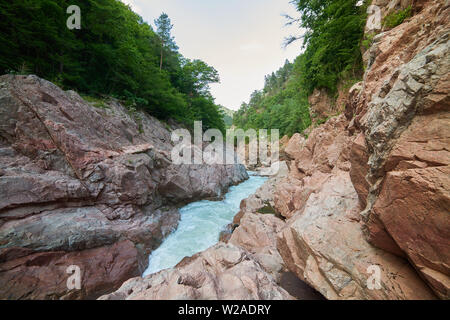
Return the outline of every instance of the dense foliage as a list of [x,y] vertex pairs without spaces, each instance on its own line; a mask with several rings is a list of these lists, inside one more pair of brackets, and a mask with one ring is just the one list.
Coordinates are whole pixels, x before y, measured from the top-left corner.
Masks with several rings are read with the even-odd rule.
[[287,46],[299,39],[303,39],[304,52],[298,57],[293,64],[288,63],[282,68],[266,78],[266,83],[263,91],[254,91],[248,104],[244,103],[239,111],[235,114],[234,121],[235,125],[246,128],[279,128],[281,134],[291,135],[296,132],[301,132],[310,125],[307,97],[316,89],[325,89],[332,97],[337,91],[338,83],[342,81],[352,81],[361,77],[363,69],[360,47],[364,32],[367,5],[369,1],[347,0],[292,0],[301,17],[297,19],[288,16],[289,24],[297,24],[307,32],[300,37],[290,37],[286,39]]
[[326,88],[331,95],[337,91],[337,85],[340,80],[361,77],[362,59],[360,45],[364,32],[367,4],[357,5],[360,1],[356,0],[293,0],[301,16],[298,21],[301,27],[307,29],[303,39],[305,50],[302,60],[300,84],[309,94],[316,88]]
[[293,64],[288,61],[276,73],[266,76],[264,90],[253,92],[249,103],[243,103],[241,107],[234,115],[234,124],[238,127],[246,130],[250,128],[259,129],[280,129],[280,136],[287,135],[291,135],[297,132],[301,132],[309,126],[311,122],[309,116],[308,103],[306,93],[299,89],[298,82],[299,70],[301,59],[299,57]]
[[402,10],[402,9],[393,12],[385,17],[383,21],[383,25],[388,28],[393,28],[401,24],[406,19],[412,16],[412,6],[408,6],[408,7]]
[[[212,127],[224,130],[222,115],[209,92],[209,84],[219,81],[217,71],[200,60],[191,61],[182,57],[170,33],[172,26],[169,18],[164,13],[155,23],[157,27],[156,32],[127,6],[117,0],[0,0],[0,73],[33,73],[56,83],[66,88],[72,88],[89,95],[99,96],[103,95],[114,96],[131,101],[133,105],[146,110],[151,114],[161,119],[173,118],[190,126],[194,120],[203,120],[205,129]],[[69,30],[66,26],[66,22],[70,15],[66,13],[67,7],[75,4],[81,8],[81,30]]]

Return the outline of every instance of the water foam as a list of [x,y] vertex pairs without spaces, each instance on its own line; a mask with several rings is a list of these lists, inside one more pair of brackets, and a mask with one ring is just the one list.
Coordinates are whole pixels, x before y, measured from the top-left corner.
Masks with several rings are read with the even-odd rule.
[[170,235],[166,239],[159,248],[152,252],[149,258],[149,268],[144,272],[144,276],[157,272],[161,270],[174,267],[177,264],[184,258],[205,250],[217,243],[219,238],[220,233],[233,219],[239,210],[240,202],[255,192],[267,179],[250,173],[250,179],[237,186],[231,187],[222,201],[201,201],[192,203],[180,209],[181,219],[177,230]]

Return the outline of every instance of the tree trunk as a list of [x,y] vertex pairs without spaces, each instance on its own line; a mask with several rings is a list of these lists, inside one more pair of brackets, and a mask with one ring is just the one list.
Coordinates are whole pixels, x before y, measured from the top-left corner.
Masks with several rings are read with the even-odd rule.
[[160,71],[162,71],[163,59],[163,53],[164,41],[162,41],[161,46],[161,52],[160,67]]

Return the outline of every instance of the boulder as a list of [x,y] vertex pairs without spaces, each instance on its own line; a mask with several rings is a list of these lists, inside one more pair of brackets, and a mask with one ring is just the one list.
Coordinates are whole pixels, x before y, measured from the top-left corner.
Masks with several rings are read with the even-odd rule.
[[297,133],[292,136],[287,145],[285,149],[285,153],[290,157],[293,159],[299,158],[300,156],[299,152],[303,147],[306,140],[305,139],[301,134]]
[[[319,191],[309,197],[303,211],[297,214],[290,219],[286,228],[279,234],[278,243],[278,249],[284,261],[292,272],[312,286],[328,299],[433,299],[434,295],[429,288],[420,278],[412,267],[404,260],[382,250],[372,247],[366,240],[361,229],[359,211],[359,201],[350,179],[348,172],[338,171],[322,187]],[[374,287],[370,286],[373,273],[372,268],[377,268],[381,275],[379,285]]]
[[393,171],[388,173],[380,194],[373,208],[373,214],[378,217],[388,232],[439,296],[444,299],[450,299],[450,240],[450,166],[434,167],[422,169],[411,169],[403,171]]
[[271,274],[277,281],[280,279],[280,275],[284,268],[284,263],[276,248],[276,234],[281,231],[285,224],[285,222],[273,214],[265,213],[267,214],[246,212],[240,221],[240,225],[234,231],[228,243],[230,243],[245,249],[252,254],[252,257],[261,264],[265,271]]
[[289,171],[288,165],[287,165],[286,161],[278,161],[271,164],[270,168],[259,168],[258,173],[260,176],[271,177],[277,176],[278,177],[284,177],[288,175]]
[[270,275],[244,250],[230,244],[220,243],[211,248],[190,258],[186,258],[173,268],[161,271],[143,278],[134,278],[124,283],[120,289],[113,293],[100,297],[100,300],[221,300],[289,300],[294,299],[286,291],[278,286]]
[[[420,271],[441,298],[449,299],[450,270],[449,243],[450,233],[450,182],[449,178],[450,154],[446,147],[450,142],[450,118],[448,112],[416,116],[408,128],[397,141],[386,161],[385,167],[387,172],[379,195],[374,204],[370,219],[376,219],[380,221],[385,229],[396,243]],[[384,248],[386,244],[382,241],[376,231],[377,225],[370,220],[367,224],[370,238],[378,246]]]

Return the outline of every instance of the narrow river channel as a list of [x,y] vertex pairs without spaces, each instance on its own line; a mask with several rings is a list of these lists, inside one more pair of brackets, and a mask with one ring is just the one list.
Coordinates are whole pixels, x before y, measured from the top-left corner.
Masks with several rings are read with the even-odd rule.
[[248,180],[236,186],[231,187],[222,201],[209,201],[205,200],[192,203],[180,209],[181,219],[177,230],[170,235],[149,257],[149,268],[145,271],[144,276],[157,272],[161,270],[173,267],[177,264],[185,257],[190,256],[207,249],[218,242],[220,233],[231,222],[239,210],[240,202],[255,192],[268,178],[255,175],[250,172]]

